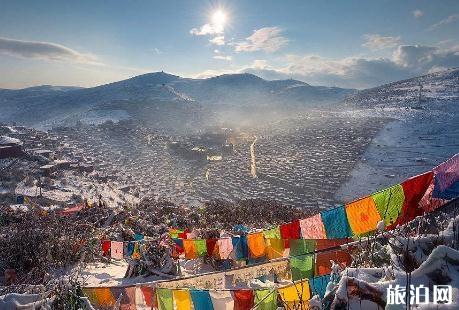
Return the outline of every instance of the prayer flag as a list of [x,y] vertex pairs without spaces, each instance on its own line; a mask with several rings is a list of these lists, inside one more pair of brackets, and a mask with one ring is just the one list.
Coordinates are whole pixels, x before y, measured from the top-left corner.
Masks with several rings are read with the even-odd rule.
[[327,286],[330,281],[330,275],[322,275],[324,276],[313,277],[309,279],[309,282],[311,291],[311,295],[319,295],[319,296],[322,300],[324,296],[326,291]]
[[195,310],[202,310],[200,309],[212,310],[214,309],[212,304],[211,298],[209,292],[204,290],[191,290],[190,292],[194,307]]
[[207,256],[211,257],[215,257],[218,252],[217,240],[219,239],[211,238],[213,239],[206,239],[207,255]]
[[110,256],[111,241],[109,240],[103,240],[101,241],[102,255],[107,257]]
[[235,257],[237,260],[241,260],[249,258],[248,257],[248,250],[247,237],[244,235],[241,236],[232,238],[233,247],[235,248]]
[[266,239],[267,251],[266,250],[268,259],[274,259],[283,257],[284,251],[284,240],[282,239]]
[[370,197],[366,197],[353,202],[346,205],[346,212],[351,229],[355,236],[359,236],[375,230],[377,225],[381,218],[375,204],[374,200]]
[[316,241],[312,239],[292,239],[294,240],[290,240],[290,256],[297,256],[306,254],[310,253],[313,253],[315,250]]
[[308,300],[311,298],[310,293],[310,289],[309,284],[307,279],[300,282],[284,287],[278,289],[278,293],[283,301],[287,306],[288,309],[308,309]]
[[158,302],[158,306],[159,310],[173,310],[173,295],[171,290],[170,289],[162,288],[157,288],[156,291],[157,298]]
[[332,273],[331,272],[331,260],[342,265],[347,266],[351,265],[352,259],[349,253],[345,251],[341,250],[331,250],[333,251],[322,252],[316,253],[315,271],[315,276],[320,276]]
[[275,290],[267,289],[264,289],[260,290],[255,290],[255,299],[254,304],[256,305],[256,309],[259,310],[276,310],[277,308],[277,294]]
[[254,233],[248,234],[247,239],[248,246],[249,250],[249,257],[253,259],[259,258],[265,256],[265,254],[266,250],[264,237],[262,232],[257,232],[259,233]]
[[[299,220],[295,220],[290,223],[281,225],[280,228],[281,238],[286,240],[293,239],[300,239],[300,224]],[[286,241],[285,247],[289,248],[289,241]]]
[[290,257],[290,264],[292,275],[292,279],[295,281],[309,278],[313,276],[314,274],[314,268],[313,270],[314,262],[314,254],[306,254],[304,255]]
[[111,241],[111,246],[110,244],[111,252],[111,258],[116,259],[123,259],[123,249],[124,245],[123,242],[113,241]]
[[[155,300],[156,296],[155,295],[154,288],[146,285],[138,285],[136,288],[136,304],[138,309],[140,303],[144,308],[145,309],[150,309],[156,304]],[[137,296],[141,294],[143,296]]]
[[434,168],[433,170],[435,177],[435,182],[434,197],[436,198],[451,199],[455,197],[444,197],[445,192],[455,183],[459,181],[459,154],[456,154],[451,158]]
[[209,291],[209,294],[211,298],[212,304],[214,309],[218,310],[222,309],[223,310],[233,310],[234,308],[234,301],[232,295],[230,291]]
[[190,293],[190,291],[185,289],[175,289],[177,290],[173,290],[173,299],[175,303],[175,310],[190,310],[192,309],[191,302],[192,304]]
[[253,308],[254,304],[254,294],[253,290],[248,289],[244,289],[242,290],[237,290],[233,291],[234,305],[234,310],[249,310]]
[[195,244],[194,240],[188,239],[183,239],[183,243],[185,255],[186,260],[187,259],[196,259],[197,257]]
[[301,234],[303,239],[322,239],[326,238],[326,235],[324,225],[321,218],[320,214],[317,214],[313,216],[305,219],[300,220]]
[[280,227],[279,226],[271,229],[265,230],[263,232],[264,237],[267,239],[281,239]]
[[206,241],[205,239],[196,239],[198,240],[194,240],[195,244],[195,248],[197,257],[201,257],[206,256],[207,252]]
[[387,227],[388,230],[392,229],[399,225],[407,223],[414,219],[417,215],[422,215],[424,211],[419,205],[420,202],[426,192],[429,188],[433,181],[433,172],[428,172],[411,178],[401,183],[403,190],[405,199],[402,208],[401,213],[397,219],[396,223]]
[[351,233],[344,206],[340,206],[329,210],[322,211],[321,214],[322,221],[323,221],[326,233],[326,237],[329,239],[342,238],[350,237]]
[[218,248],[220,259],[221,259],[225,260],[229,258],[233,250],[232,238],[222,238],[222,239],[218,239],[217,244],[218,244]]
[[403,187],[399,184],[393,186],[381,191],[376,193],[371,196],[375,202],[376,206],[381,217],[385,222],[386,226],[393,224],[397,219],[401,212],[405,197],[404,194]]

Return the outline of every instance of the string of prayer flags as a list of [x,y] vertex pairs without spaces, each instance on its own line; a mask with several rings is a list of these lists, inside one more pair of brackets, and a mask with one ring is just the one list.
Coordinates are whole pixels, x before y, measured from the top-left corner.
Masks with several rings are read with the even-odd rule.
[[374,201],[370,196],[369,196],[346,205],[346,212],[350,227],[354,235],[361,236],[372,231],[376,230],[377,225],[381,218]]
[[288,286],[284,287],[278,289],[278,293],[282,300],[285,304],[287,309],[308,309],[308,301],[310,300],[311,296],[309,284],[307,279],[301,281]]
[[326,238],[330,239],[350,237],[352,235],[347,218],[344,206],[340,206],[329,210],[321,211],[321,217],[324,224],[326,234]]
[[403,187],[399,184],[387,188],[372,195],[371,196],[375,203],[379,213],[382,218],[384,219],[386,226],[395,223],[398,217],[401,212],[403,204],[405,199]]
[[326,238],[326,235],[324,225],[321,218],[320,214],[317,214],[313,216],[305,219],[300,220],[301,235],[303,239],[322,239]]
[[249,258],[255,259],[260,258],[265,256],[266,252],[265,240],[262,232],[257,232],[259,233],[252,233],[247,235],[247,240],[249,252]]

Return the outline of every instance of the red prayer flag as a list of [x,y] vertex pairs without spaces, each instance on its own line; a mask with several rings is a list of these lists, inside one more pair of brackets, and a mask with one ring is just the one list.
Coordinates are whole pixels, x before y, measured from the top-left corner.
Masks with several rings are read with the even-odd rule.
[[214,254],[215,249],[218,239],[207,239],[206,242],[207,252],[207,256],[212,257]]
[[433,182],[433,172],[428,172],[423,174],[413,177],[405,181],[401,184],[404,192],[405,199],[402,208],[401,213],[397,219],[395,223],[387,227],[386,230],[391,230],[398,226],[409,222],[417,216],[421,215],[425,212],[419,205],[419,203],[432,182]]
[[252,290],[235,290],[237,291],[233,291],[234,305],[234,310],[249,310],[253,308],[254,304],[254,295]]
[[342,265],[346,266],[350,266],[352,259],[349,253],[345,251],[341,250],[334,251],[322,252],[316,254],[315,272],[315,276],[320,276],[332,273],[331,272],[331,264],[330,260],[332,260],[336,263],[340,263]]
[[288,248],[289,244],[288,240],[291,239],[300,239],[300,224],[299,220],[295,220],[290,223],[281,225],[280,224],[281,239],[287,240],[285,242],[285,247]]
[[105,256],[110,256],[111,242],[110,240],[103,240],[101,241],[102,255]]

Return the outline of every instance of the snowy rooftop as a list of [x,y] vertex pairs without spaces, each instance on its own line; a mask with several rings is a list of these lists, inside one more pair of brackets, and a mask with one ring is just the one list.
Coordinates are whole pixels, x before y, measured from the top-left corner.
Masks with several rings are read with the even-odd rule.
[[0,145],[15,144],[23,145],[22,144],[22,142],[18,139],[6,136],[0,136]]

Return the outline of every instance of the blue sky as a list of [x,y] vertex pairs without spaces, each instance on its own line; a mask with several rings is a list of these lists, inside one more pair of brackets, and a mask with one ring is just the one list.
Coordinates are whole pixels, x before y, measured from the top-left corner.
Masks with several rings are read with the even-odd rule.
[[[459,1],[452,0],[424,1],[420,0],[404,1],[396,0],[374,1],[195,1],[40,1],[0,1],[0,88],[17,88],[44,84],[92,86],[119,80],[143,73],[162,70],[185,77],[206,77],[226,73],[249,72],[271,79],[292,77],[313,84],[363,88],[459,65]],[[220,10],[220,15],[213,17]]]

